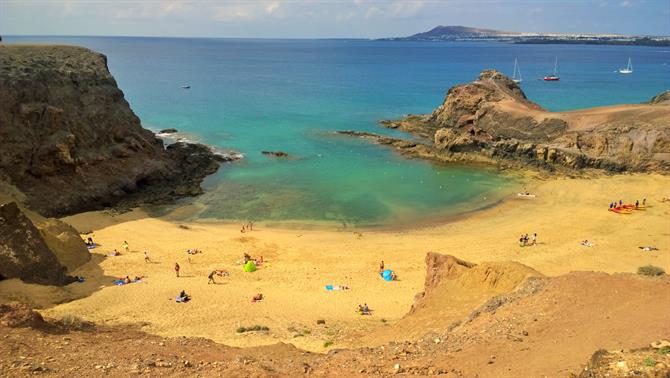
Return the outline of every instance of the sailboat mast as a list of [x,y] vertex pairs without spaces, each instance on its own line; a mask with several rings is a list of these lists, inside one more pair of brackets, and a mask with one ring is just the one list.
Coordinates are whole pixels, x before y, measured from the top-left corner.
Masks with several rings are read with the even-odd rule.
[[555,64],[553,76],[557,76],[557,56],[555,59]]

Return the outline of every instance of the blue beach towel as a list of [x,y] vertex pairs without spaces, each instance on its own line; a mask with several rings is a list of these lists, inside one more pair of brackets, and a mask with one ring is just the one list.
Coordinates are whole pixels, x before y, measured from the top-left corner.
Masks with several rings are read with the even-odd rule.
[[331,291],[333,290],[333,285],[326,285],[325,288],[326,290]]
[[392,281],[392,275],[393,271],[389,269],[385,270],[381,273],[382,278],[387,281]]

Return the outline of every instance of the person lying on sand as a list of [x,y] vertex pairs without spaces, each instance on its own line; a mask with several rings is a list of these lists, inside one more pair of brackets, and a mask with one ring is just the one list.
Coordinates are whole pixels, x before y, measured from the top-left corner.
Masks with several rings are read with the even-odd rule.
[[187,252],[187,254],[192,255],[199,254],[197,253],[202,253],[202,251],[198,249],[188,249]]
[[243,264],[245,264],[253,258],[247,253],[244,253],[243,260]]
[[254,261],[256,265],[256,266],[260,266],[262,265],[264,261],[262,256],[261,255],[258,259],[254,259]]
[[589,242],[588,240],[584,240],[580,242],[580,245],[588,247],[592,247],[595,246],[595,243]]
[[215,270],[217,276],[224,277],[229,276],[229,272],[223,269],[218,269],[220,270]]
[[128,277],[130,276],[126,276],[123,281],[124,281],[125,284],[128,284],[132,282],[130,278]]
[[107,255],[107,256],[112,257],[120,256],[122,254],[119,252],[115,249],[115,250]]
[[253,303],[262,301],[264,298],[262,293],[259,293],[253,297],[251,301]]
[[638,248],[643,250],[644,251],[654,251],[658,250],[658,248],[653,246],[639,246]]

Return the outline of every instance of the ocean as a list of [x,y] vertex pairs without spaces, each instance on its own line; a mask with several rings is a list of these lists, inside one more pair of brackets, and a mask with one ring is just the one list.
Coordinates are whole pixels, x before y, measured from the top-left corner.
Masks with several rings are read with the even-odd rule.
[[[526,45],[476,42],[469,43],[343,40],[210,39],[120,37],[3,37],[6,43],[38,42],[80,45],[107,54],[109,68],[145,127],[155,131],[166,128],[178,128],[181,137],[211,145],[218,149],[240,151],[244,156],[243,161],[225,165],[204,183],[206,194],[179,202],[185,206],[184,219],[201,221],[252,220],[270,223],[326,224],[366,226],[409,224],[455,215],[490,205],[519,189],[523,182],[516,176],[489,169],[438,164],[399,157],[395,152],[359,139],[335,135],[336,130],[357,130],[407,137],[403,133],[379,127],[377,120],[399,118],[406,114],[429,113],[442,102],[449,87],[474,80],[482,69],[494,68],[511,75],[515,57],[523,76],[522,88],[530,99],[551,110],[561,111],[595,106],[642,102],[670,87],[670,49],[638,46]],[[552,71],[557,57],[561,81],[548,83],[537,79]],[[635,72],[631,75],[620,75],[614,71],[625,66],[630,56]],[[291,158],[281,159],[261,155],[262,150],[287,152]]]

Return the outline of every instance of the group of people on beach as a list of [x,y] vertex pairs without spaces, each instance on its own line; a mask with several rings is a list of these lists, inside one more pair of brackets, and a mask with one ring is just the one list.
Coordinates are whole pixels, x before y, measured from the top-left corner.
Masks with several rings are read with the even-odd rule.
[[248,222],[242,225],[240,232],[243,233],[253,231],[253,223],[252,221],[248,221]]
[[370,315],[371,313],[371,312],[366,302],[362,305],[358,304],[358,308],[357,312],[361,315]]
[[[610,210],[624,207],[623,201],[619,200],[618,202],[614,201],[609,204],[609,208]],[[643,198],[641,204],[639,200],[636,200],[634,207],[636,209],[640,208],[640,206],[645,207],[646,205],[646,198]],[[628,206],[632,206],[630,205],[625,205]]]
[[521,247],[538,245],[537,244],[537,234],[535,233],[530,237],[530,239],[528,234],[524,234],[520,236],[519,240],[519,244]]
[[252,258],[252,256],[245,252],[243,255],[243,264],[245,264],[250,261],[253,261],[256,266],[260,266],[263,265],[264,261],[263,256],[261,256],[258,258]]

